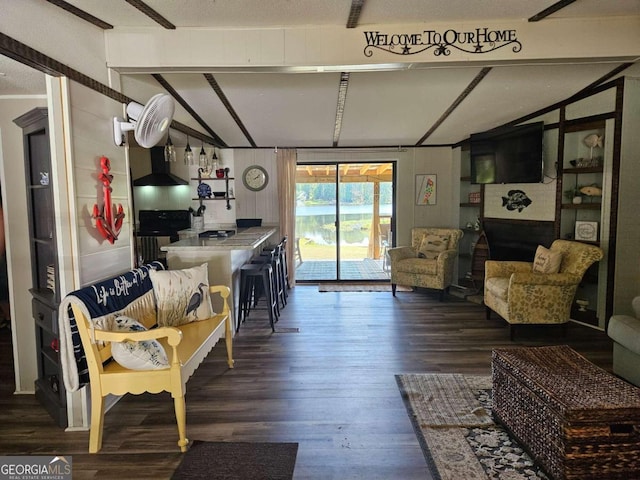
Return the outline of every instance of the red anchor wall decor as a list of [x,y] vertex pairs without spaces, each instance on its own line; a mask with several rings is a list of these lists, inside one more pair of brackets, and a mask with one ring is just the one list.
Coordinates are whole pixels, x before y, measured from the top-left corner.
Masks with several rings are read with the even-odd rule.
[[[122,227],[123,220],[125,216],[122,205],[118,203],[117,210],[115,204],[111,204],[111,194],[112,190],[111,185],[114,176],[110,174],[110,160],[106,157],[102,156],[100,161],[102,173],[97,177],[103,183],[104,205],[100,209],[97,204],[94,204],[92,218],[96,219],[96,227],[102,236],[112,244],[117,239]],[[116,210],[115,217],[113,211]]]

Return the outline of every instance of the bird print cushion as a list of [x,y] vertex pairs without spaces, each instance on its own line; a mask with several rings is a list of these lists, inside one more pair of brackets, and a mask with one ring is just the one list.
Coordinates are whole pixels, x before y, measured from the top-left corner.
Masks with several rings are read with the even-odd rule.
[[205,263],[199,266],[186,269],[159,271],[151,270],[150,274],[157,308],[157,322],[159,326],[177,326],[194,321],[207,319],[214,315],[209,294],[209,285],[207,264]]
[[[166,353],[162,345],[157,340],[138,341],[111,342],[111,353],[114,360],[121,365],[126,368],[134,370],[148,370],[169,368],[169,363]],[[135,332],[148,330],[136,320],[125,316],[119,315],[114,318],[111,330],[118,331],[131,331]]]

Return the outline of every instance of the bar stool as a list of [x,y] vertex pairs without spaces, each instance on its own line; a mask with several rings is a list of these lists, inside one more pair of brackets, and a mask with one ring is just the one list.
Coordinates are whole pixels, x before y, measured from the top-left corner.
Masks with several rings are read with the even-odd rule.
[[271,247],[264,248],[257,261],[263,261],[270,262],[274,270],[274,287],[275,295],[278,301],[279,307],[284,308],[287,303],[287,294],[285,286],[285,280],[283,270],[282,249],[282,245],[281,243]]
[[277,304],[277,300],[273,294],[273,268],[270,263],[249,263],[242,266],[240,270],[241,275],[240,280],[240,289],[238,315],[238,319],[236,331],[238,331],[241,323],[245,321],[251,310],[257,308],[259,298],[264,295],[266,299],[266,310],[268,311],[270,324],[273,332],[275,332],[275,328],[274,324],[278,317]]

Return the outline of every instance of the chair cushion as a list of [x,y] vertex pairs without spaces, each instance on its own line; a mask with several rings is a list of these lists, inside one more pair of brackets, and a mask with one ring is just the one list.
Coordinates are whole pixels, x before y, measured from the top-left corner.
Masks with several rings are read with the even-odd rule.
[[157,306],[157,322],[159,326],[176,326],[198,320],[204,320],[211,317],[214,313],[212,308],[209,290],[208,271],[207,264],[205,263],[199,266],[180,270],[157,271],[153,270],[149,271]]
[[562,253],[558,251],[553,251],[548,249],[543,246],[538,245],[533,263],[532,271],[538,273],[543,273],[547,274],[559,272],[562,259]]
[[419,258],[409,258],[401,260],[396,263],[396,270],[399,272],[426,275],[437,275],[437,260],[433,259]]
[[430,234],[425,234],[423,237],[418,250],[420,256],[427,259],[436,259],[441,252],[447,250],[449,242],[449,236]]
[[485,280],[485,286],[486,290],[496,297],[506,302],[510,279],[506,277],[492,277]]

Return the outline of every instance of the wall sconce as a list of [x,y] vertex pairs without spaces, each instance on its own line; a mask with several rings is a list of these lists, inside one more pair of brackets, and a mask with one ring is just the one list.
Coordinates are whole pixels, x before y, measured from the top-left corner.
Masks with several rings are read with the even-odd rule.
[[193,165],[194,159],[194,155],[189,143],[189,139],[187,135],[187,142],[184,153],[184,164],[187,165]]
[[164,153],[165,161],[168,162],[175,162],[176,160],[176,155],[175,148],[171,140],[170,134],[167,139],[167,141],[164,148]]

